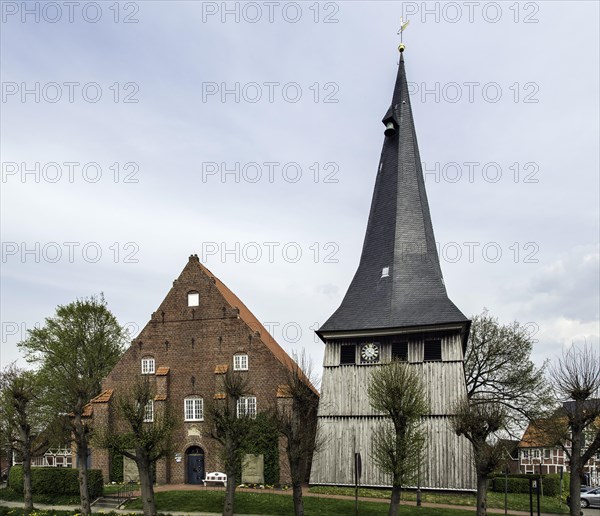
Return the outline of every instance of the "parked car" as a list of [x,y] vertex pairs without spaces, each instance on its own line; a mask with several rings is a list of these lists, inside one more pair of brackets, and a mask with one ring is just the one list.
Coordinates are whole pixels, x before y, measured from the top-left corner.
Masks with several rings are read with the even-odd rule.
[[[580,490],[581,494],[581,508],[594,507],[600,507],[600,488],[595,488],[591,486],[581,486]],[[570,505],[570,496],[567,496],[567,505]]]
[[600,507],[600,488],[596,488],[581,494],[581,505],[583,508],[592,507]]

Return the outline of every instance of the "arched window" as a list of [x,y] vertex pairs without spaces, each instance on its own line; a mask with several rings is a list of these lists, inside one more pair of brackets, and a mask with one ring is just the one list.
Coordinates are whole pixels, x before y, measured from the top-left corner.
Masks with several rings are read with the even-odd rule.
[[203,399],[199,397],[189,397],[184,399],[184,421],[204,421],[203,412]]
[[200,296],[200,294],[196,291],[192,291],[187,294],[188,306],[191,307],[195,307],[199,306]]
[[155,372],[155,359],[152,357],[144,357],[141,361],[141,370],[142,374],[154,374]]

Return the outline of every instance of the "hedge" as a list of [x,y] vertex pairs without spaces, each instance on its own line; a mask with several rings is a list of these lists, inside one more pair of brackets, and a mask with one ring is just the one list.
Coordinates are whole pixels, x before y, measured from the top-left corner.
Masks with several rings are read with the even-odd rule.
[[110,451],[110,462],[109,481],[112,482],[123,483],[123,455]]
[[[510,493],[529,493],[529,479],[539,479],[538,475],[526,474],[512,474],[507,476],[507,491]],[[543,494],[547,496],[558,496],[560,493],[560,474],[548,474],[542,476]],[[495,475],[491,477],[491,490],[495,492],[504,492],[505,488],[505,475]],[[563,494],[568,490],[569,474],[563,474]]]
[[[77,496],[80,494],[79,489],[78,470],[71,468],[47,467],[32,467],[32,490],[33,494],[44,494]],[[88,484],[90,497],[95,498],[103,495],[103,479],[101,470],[91,469],[88,472]],[[22,465],[16,465],[11,468],[9,479],[9,484],[14,491],[23,494],[23,486],[24,482]]]

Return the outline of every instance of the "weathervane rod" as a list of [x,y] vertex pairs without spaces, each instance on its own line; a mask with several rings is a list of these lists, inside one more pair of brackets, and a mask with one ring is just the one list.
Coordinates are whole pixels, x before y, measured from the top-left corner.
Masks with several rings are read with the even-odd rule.
[[398,49],[402,54],[403,50],[404,52],[405,46],[403,43],[403,32],[409,24],[410,21],[408,19],[405,23],[402,16],[400,19],[400,28],[397,33],[401,36],[401,41]]

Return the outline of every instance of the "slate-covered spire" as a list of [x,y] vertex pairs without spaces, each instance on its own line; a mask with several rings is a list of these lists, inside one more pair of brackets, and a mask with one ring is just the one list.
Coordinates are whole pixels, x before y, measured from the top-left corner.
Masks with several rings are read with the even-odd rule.
[[403,54],[402,53],[391,105],[383,119],[385,136],[360,263],[357,271],[339,308],[319,330],[319,332],[396,328],[469,322],[447,296],[439,261],[428,204],[407,84]]

